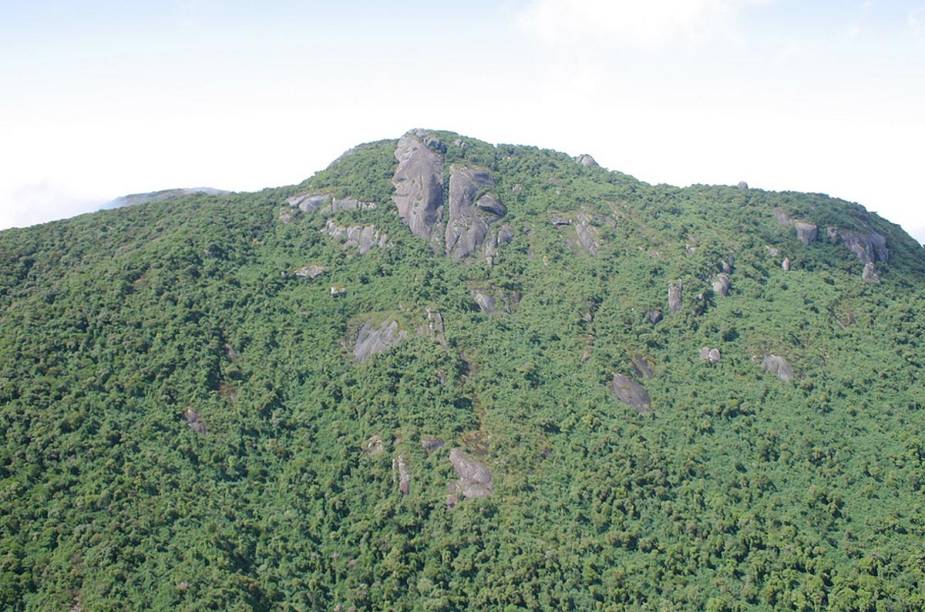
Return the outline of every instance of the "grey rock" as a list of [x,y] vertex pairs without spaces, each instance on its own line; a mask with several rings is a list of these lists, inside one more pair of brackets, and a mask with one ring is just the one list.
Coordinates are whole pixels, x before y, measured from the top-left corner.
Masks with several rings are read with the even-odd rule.
[[653,378],[655,373],[652,365],[647,358],[639,354],[635,354],[631,356],[631,361],[638,376],[647,379]]
[[740,181],[737,185],[737,188],[742,191],[746,191],[750,188],[749,187],[748,183],[744,181]]
[[553,215],[550,219],[551,224],[556,227],[561,227],[571,225],[572,221],[568,218],[560,215]]
[[395,156],[399,163],[393,176],[392,183],[395,190],[393,197],[399,215],[414,235],[429,240],[434,230],[434,226],[441,221],[443,212],[443,155],[427,145],[425,141],[429,142],[427,136],[419,131],[414,131],[406,134],[400,139],[395,151]]
[[330,212],[331,214],[335,214],[339,212],[361,210],[369,210],[374,209],[378,206],[373,202],[367,202],[358,200],[353,198],[348,197],[346,198],[333,198],[326,212]]
[[449,484],[449,492],[451,496],[461,495],[469,498],[489,496],[493,491],[492,475],[486,464],[472,457],[459,448],[452,448],[449,454],[449,460],[460,480]]
[[668,291],[668,305],[670,313],[675,314],[681,310],[683,302],[683,284],[679,281],[670,284]]
[[207,428],[205,423],[199,414],[190,408],[188,408],[184,411],[183,416],[187,424],[192,431],[198,434],[203,435],[207,433]]
[[814,242],[818,236],[818,227],[814,224],[803,221],[794,221],[793,226],[796,232],[798,238],[804,245],[808,245]]
[[399,485],[399,489],[402,495],[407,496],[410,492],[411,474],[404,456],[400,454],[393,461],[393,469],[396,473]]
[[647,391],[642,385],[623,375],[618,373],[614,373],[610,388],[615,397],[620,401],[634,408],[640,414],[647,414],[652,412],[650,396]]
[[717,295],[724,297],[728,295],[731,285],[731,281],[728,274],[722,273],[715,278],[712,284],[713,292]]
[[721,355],[719,349],[707,347],[703,347],[700,351],[699,356],[702,361],[705,361],[712,365],[718,363],[721,359]]
[[489,315],[493,314],[497,312],[497,303],[494,297],[487,293],[480,290],[476,290],[472,292],[474,301],[482,312]]
[[339,225],[332,219],[328,219],[324,231],[330,236],[345,243],[349,247],[356,247],[360,255],[368,253],[372,248],[385,246],[387,242],[387,235],[378,231],[373,225],[363,225],[343,226]]
[[763,359],[762,366],[764,370],[775,375],[782,381],[791,381],[794,377],[794,373],[792,367],[785,358],[771,354],[767,354]]
[[363,362],[375,355],[383,352],[399,344],[406,337],[407,333],[401,329],[397,321],[389,320],[376,325],[369,321],[362,325],[357,333],[354,345],[354,358],[359,362]]
[[773,257],[777,257],[780,255],[780,251],[778,248],[770,246],[766,246],[767,251],[770,256]]
[[345,296],[347,292],[346,288],[342,285],[337,284],[330,287],[330,295],[336,298],[340,297]]
[[364,453],[371,457],[375,457],[381,455],[384,451],[384,444],[380,435],[372,435],[365,443],[363,449]]
[[314,264],[309,264],[296,269],[293,274],[298,277],[313,280],[326,272],[326,268],[322,266]]
[[720,262],[720,267],[722,272],[726,274],[732,274],[735,263],[735,256],[731,255]]
[[472,255],[485,243],[491,225],[506,214],[506,208],[490,190],[494,189],[495,184],[488,170],[469,166],[453,165],[450,170],[449,191],[449,215],[445,232],[445,253],[456,260]]
[[428,454],[433,452],[442,448],[445,444],[444,440],[434,437],[428,436],[424,436],[421,440],[421,446]]
[[443,316],[441,312],[426,307],[425,311],[427,319],[427,323],[429,334],[445,347],[447,343],[445,335],[445,325]]
[[325,206],[329,204],[332,198],[331,194],[307,193],[301,193],[287,199],[287,204],[291,207],[296,208],[305,213],[313,213]]
[[229,361],[236,362],[239,358],[239,354],[231,344],[227,343],[224,346],[224,352]]
[[878,233],[874,232],[859,232],[851,230],[838,229],[838,237],[847,248],[858,257],[861,262],[865,264],[886,261],[889,259],[889,251],[887,247],[886,238]]
[[781,266],[784,271],[790,271],[791,267],[791,260],[787,257],[785,257],[782,262]]
[[597,255],[599,248],[599,230],[591,224],[591,218],[586,214],[582,213],[577,216],[575,227],[578,242],[581,247],[591,255]]
[[599,167],[599,165],[596,161],[591,155],[587,154],[581,154],[575,159],[579,164],[585,167]]
[[289,224],[293,222],[296,216],[293,210],[286,208],[284,208],[279,211],[278,216],[279,221],[284,224]]
[[880,278],[875,265],[872,261],[865,264],[864,269],[862,274],[862,278],[864,282],[872,284],[876,284],[880,283]]
[[662,311],[658,309],[653,309],[655,310],[648,311],[646,315],[647,320],[653,325],[655,325],[662,321],[663,317]]

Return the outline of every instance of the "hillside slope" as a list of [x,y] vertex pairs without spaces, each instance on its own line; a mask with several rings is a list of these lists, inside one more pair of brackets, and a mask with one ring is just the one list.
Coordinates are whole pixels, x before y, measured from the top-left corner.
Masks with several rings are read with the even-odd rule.
[[9,609],[452,609],[545,608],[568,609],[913,609],[925,606],[925,313],[925,251],[901,229],[853,204],[818,195],[716,186],[653,186],[554,151],[481,142],[457,134],[416,130],[396,140],[360,145],[300,185],[248,194],[193,195],[0,234],[0,603]]

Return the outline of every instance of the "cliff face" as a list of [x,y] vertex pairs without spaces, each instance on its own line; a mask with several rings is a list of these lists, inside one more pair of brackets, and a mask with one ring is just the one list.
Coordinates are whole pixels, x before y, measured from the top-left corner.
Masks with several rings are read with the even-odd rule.
[[773,193],[747,186],[656,187],[601,167],[592,159],[524,146],[493,145],[446,131],[415,130],[399,138],[358,146],[299,185],[246,194],[184,195],[0,235],[0,482],[0,550],[4,551],[0,597],[3,608],[82,609],[260,609],[735,608],[921,608],[921,542],[925,357],[925,250],[897,227],[856,205],[815,194]]

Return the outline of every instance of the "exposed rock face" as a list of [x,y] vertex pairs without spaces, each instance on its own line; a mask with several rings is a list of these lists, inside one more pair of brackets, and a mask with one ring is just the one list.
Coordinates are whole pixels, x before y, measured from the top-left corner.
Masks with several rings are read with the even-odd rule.
[[414,235],[429,240],[434,232],[434,227],[442,220],[443,206],[443,155],[427,146],[427,134],[419,131],[414,131],[406,134],[400,139],[396,148],[395,156],[399,163],[392,180],[395,191],[393,198],[399,215]]
[[493,192],[495,185],[488,170],[468,166],[454,165],[451,169],[449,185],[449,215],[445,235],[445,253],[456,260],[472,255],[486,242],[490,226],[506,214],[506,209]]
[[814,242],[818,236],[818,228],[816,225],[801,221],[794,221],[793,226],[795,228],[798,238],[804,245],[808,245]]
[[443,447],[445,444],[444,440],[434,437],[428,436],[424,436],[421,440],[421,447],[429,454]]
[[792,367],[785,358],[771,354],[767,354],[763,359],[762,366],[766,371],[775,375],[783,381],[791,381],[794,377],[794,373]]
[[300,267],[293,272],[296,277],[305,278],[312,280],[327,272],[325,267],[315,264],[310,264]]
[[344,211],[365,210],[375,209],[377,205],[373,202],[365,202],[352,198],[349,197],[345,198],[333,198],[326,212],[333,214]]
[[575,229],[579,245],[591,255],[597,255],[599,248],[599,230],[591,224],[591,217],[585,213],[581,213],[576,217]]
[[480,290],[474,290],[472,294],[474,301],[482,312],[489,315],[493,314],[497,312],[497,303],[494,297],[487,293]]
[[437,340],[441,345],[446,346],[445,327],[444,319],[441,312],[428,308],[425,309],[427,320],[428,330],[431,336]]
[[634,408],[640,414],[647,414],[652,412],[650,396],[643,386],[629,378],[619,373],[615,373],[610,387],[612,392],[618,400]]
[[393,469],[396,473],[401,494],[407,496],[410,492],[411,474],[405,459],[403,455],[398,455],[393,461]]
[[202,419],[201,416],[190,408],[188,408],[184,411],[183,416],[187,424],[193,432],[202,435],[207,434],[207,428],[205,423]]
[[585,167],[599,167],[599,165],[596,161],[591,155],[587,154],[581,154],[575,159],[579,164]]
[[668,300],[669,312],[673,314],[678,312],[682,309],[683,295],[683,284],[679,281],[670,284],[668,291]]
[[648,311],[646,315],[647,320],[653,325],[655,325],[662,321],[663,317],[662,311],[658,309],[653,309],[655,310]]
[[560,215],[553,215],[550,219],[550,223],[555,227],[562,227],[571,225],[572,221],[568,218]]
[[712,287],[715,294],[724,297],[728,295],[731,285],[731,281],[729,275],[724,272],[716,277],[712,284]]
[[735,263],[735,256],[731,255],[720,262],[720,267],[722,272],[726,274],[732,274]]
[[750,188],[749,187],[748,183],[744,181],[740,181],[737,185],[737,188],[742,191],[746,191]]
[[378,435],[373,435],[368,439],[364,445],[363,450],[364,453],[371,457],[380,456],[384,451],[384,444],[382,438]]
[[633,367],[639,377],[647,379],[654,377],[654,370],[650,361],[643,356],[638,354],[633,354],[631,360]]
[[330,287],[330,296],[337,298],[345,296],[347,292],[346,288],[342,285],[337,284]]
[[719,349],[707,347],[703,347],[700,351],[699,356],[702,361],[705,361],[712,365],[718,363],[721,359],[721,355]]
[[359,255],[365,254],[375,247],[383,247],[387,242],[387,235],[378,231],[373,225],[364,225],[342,226],[337,224],[333,219],[329,219],[326,224],[324,230],[330,236],[345,243],[346,246],[358,248]]
[[375,355],[381,353],[398,344],[407,336],[406,332],[401,329],[397,321],[389,320],[376,325],[368,321],[361,326],[357,334],[354,347],[354,358],[359,362],[363,362]]
[[331,194],[307,193],[301,193],[287,199],[287,203],[290,207],[297,208],[303,212],[308,213],[313,213],[330,203],[332,199]]
[[888,251],[885,237],[875,232],[862,233],[851,230],[838,229],[836,242],[839,238],[847,248],[858,257],[861,262],[865,264],[889,260],[889,251]]
[[781,266],[784,271],[790,271],[791,267],[791,261],[789,258],[785,257],[782,262]]
[[452,448],[449,454],[449,460],[460,480],[450,483],[449,488],[448,505],[455,504],[454,498],[458,499],[459,495],[470,498],[486,497],[493,492],[492,475],[486,464],[472,457],[459,448]]
[[862,278],[866,283],[877,284],[880,282],[879,274],[877,273],[875,264],[873,262],[869,262],[865,264],[864,269],[862,274]]
[[279,211],[278,216],[279,221],[284,224],[289,224],[293,221],[295,217],[295,213],[290,209],[284,208]]

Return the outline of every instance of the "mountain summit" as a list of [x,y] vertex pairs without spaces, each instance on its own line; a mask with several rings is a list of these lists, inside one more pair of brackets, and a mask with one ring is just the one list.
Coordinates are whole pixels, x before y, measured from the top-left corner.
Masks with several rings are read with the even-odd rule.
[[0,373],[2,605],[10,609],[559,609],[923,608],[925,429],[925,249],[898,227],[856,205],[819,194],[769,192],[747,186],[655,186],[601,167],[591,158],[524,146],[494,145],[450,132],[418,129],[394,139],[359,145],[299,185],[247,193],[186,193],[0,235]]

